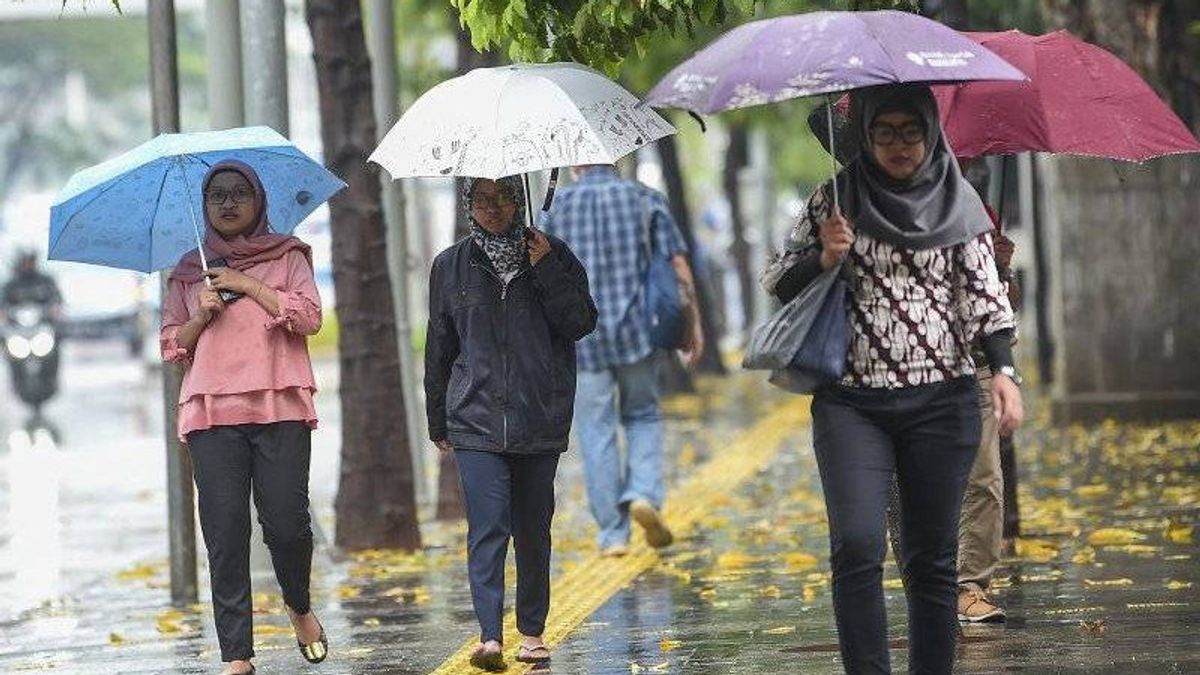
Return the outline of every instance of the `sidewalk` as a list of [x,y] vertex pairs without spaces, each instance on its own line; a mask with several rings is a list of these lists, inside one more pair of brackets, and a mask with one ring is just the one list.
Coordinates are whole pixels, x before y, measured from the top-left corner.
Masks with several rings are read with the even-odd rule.
[[[554,673],[841,673],[829,593],[826,528],[804,401],[775,391],[754,374],[736,374],[724,381],[703,383],[702,395],[674,398],[668,405],[670,520],[686,536],[661,557],[639,548],[622,561],[598,561],[576,451],[565,456],[559,476],[559,508],[555,523],[555,591],[547,638],[556,644]],[[967,626],[958,672],[1200,673],[1200,575],[1193,526],[1200,517],[1200,422],[1145,427],[1112,424],[1091,428],[1053,429],[1040,417],[1018,439],[1024,538],[1003,571],[998,597],[1012,616],[1007,626]],[[131,507],[89,490],[74,472],[59,495],[59,509],[85,521],[61,526],[129,554],[108,554],[76,564],[78,585],[63,599],[0,622],[0,672],[109,673],[213,673],[220,668],[205,583],[198,606],[176,611],[167,602],[165,560],[146,551],[166,549],[161,494],[142,494]],[[464,527],[451,524],[425,528],[426,549],[412,556],[378,550],[345,558],[321,548],[314,559],[314,605],[330,634],[332,655],[324,665],[309,666],[300,660],[269,569],[255,573],[256,662],[261,673],[466,673],[454,657],[476,632],[465,576]],[[327,533],[335,472],[327,466],[314,475],[314,502]],[[887,590],[893,637],[903,639],[903,595],[889,560]],[[161,466],[144,466],[131,450],[110,472],[147,471],[161,484]],[[319,453],[331,452],[337,429],[328,424],[319,435]],[[897,673],[905,668],[905,651],[899,644],[892,661]]]
[[[57,509],[68,522],[58,531],[70,551],[58,551],[74,571],[60,582],[72,590],[56,601],[0,622],[0,672],[27,670],[70,673],[153,672],[207,673],[219,668],[201,544],[201,603],[181,611],[168,606],[165,552],[165,496],[162,492],[162,460],[151,438],[140,447],[115,447],[86,466],[67,465],[61,484],[79,485],[61,492]],[[269,568],[255,570],[256,647],[260,672],[351,672],[424,673],[433,670],[475,631],[465,572],[465,525],[432,523],[423,528],[426,550],[414,555],[375,551],[347,557],[323,547],[314,555],[313,602],[332,639],[334,657],[317,668],[301,664]],[[722,449],[762,412],[784,398],[751,378],[741,377],[725,382],[706,382],[704,395],[676,397],[667,403],[670,456],[667,475],[672,484]],[[559,508],[555,523],[556,576],[596,553],[577,451],[566,454],[559,475]],[[337,421],[327,414],[314,440],[312,496],[319,523],[326,536],[332,534],[332,503],[336,488],[336,465]],[[323,411],[337,408],[327,381],[318,407]],[[0,473],[31,470],[11,456],[0,467]],[[71,540],[85,535],[97,545],[96,556]],[[19,483],[12,474],[1,486]],[[0,511],[8,495],[0,493]]]

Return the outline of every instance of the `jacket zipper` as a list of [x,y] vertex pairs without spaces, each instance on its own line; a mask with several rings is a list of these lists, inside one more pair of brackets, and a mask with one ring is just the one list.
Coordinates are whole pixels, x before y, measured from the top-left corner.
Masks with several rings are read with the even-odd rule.
[[502,404],[502,451],[507,451],[508,443],[508,418],[507,414],[508,404],[508,355],[507,312],[507,288],[524,270],[520,270],[507,282],[492,269],[471,263],[473,267],[480,267],[499,282],[501,287],[500,298],[504,307],[504,320],[502,324],[502,342],[503,346],[502,355],[502,380],[505,400]]

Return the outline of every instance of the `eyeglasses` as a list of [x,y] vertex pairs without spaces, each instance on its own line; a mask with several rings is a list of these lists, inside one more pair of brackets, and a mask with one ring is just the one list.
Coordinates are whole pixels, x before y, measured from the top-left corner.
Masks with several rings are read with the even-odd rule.
[[494,208],[499,209],[514,206],[516,202],[511,197],[500,195],[502,196],[476,196],[471,199],[472,208],[486,209],[490,209]]
[[925,128],[918,124],[907,124],[901,127],[881,123],[872,125],[869,129],[869,136],[872,143],[876,145],[886,146],[901,142],[906,145],[917,145],[925,140]]
[[216,206],[223,205],[227,199],[232,199],[233,203],[239,205],[249,203],[254,197],[254,191],[249,189],[241,188],[230,191],[225,189],[215,188],[206,192],[205,197],[208,204]]

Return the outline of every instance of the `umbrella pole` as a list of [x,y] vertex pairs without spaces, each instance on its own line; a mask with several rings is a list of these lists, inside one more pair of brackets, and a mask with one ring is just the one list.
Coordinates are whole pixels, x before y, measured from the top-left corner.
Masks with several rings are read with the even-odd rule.
[[833,100],[832,95],[826,96],[827,120],[829,147],[829,154],[831,159],[832,187],[832,191],[834,203],[834,213],[840,213],[840,209],[838,189],[836,180],[838,167],[836,158],[834,140],[833,111]]
[[[188,206],[194,233],[196,240],[203,271],[207,272],[209,268],[195,211],[192,196],[192,190],[190,182],[187,178],[184,161],[184,157],[191,157],[186,155],[181,155],[178,159],[178,164],[181,176],[184,182]],[[206,284],[209,284],[208,278],[205,276]]]
[[1003,231],[1005,205],[1007,169],[1010,155],[1001,155],[999,190],[998,202],[996,206],[997,216],[1000,231]]

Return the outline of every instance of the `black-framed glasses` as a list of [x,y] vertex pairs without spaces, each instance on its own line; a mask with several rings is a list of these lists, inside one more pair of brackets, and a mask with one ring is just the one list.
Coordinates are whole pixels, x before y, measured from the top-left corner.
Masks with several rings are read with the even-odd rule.
[[232,199],[233,203],[239,205],[248,203],[253,200],[255,194],[253,190],[242,188],[237,188],[233,190],[229,190],[220,188],[215,188],[208,190],[205,194],[205,198],[207,203],[214,206],[219,206],[224,204],[228,199]]
[[886,146],[901,142],[906,145],[916,145],[925,141],[925,130],[922,125],[913,123],[904,125],[899,127],[882,123],[872,124],[869,130],[869,136],[872,144]]
[[471,199],[472,208],[488,209],[493,208],[499,209],[516,205],[515,199],[505,195],[499,195],[497,196],[476,196]]

